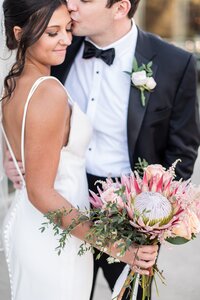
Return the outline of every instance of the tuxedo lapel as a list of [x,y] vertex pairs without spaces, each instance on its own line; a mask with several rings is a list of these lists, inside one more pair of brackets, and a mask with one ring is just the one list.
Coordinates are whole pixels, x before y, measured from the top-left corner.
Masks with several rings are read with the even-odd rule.
[[[132,169],[133,169],[133,158],[136,142],[142,125],[143,119],[145,115],[148,103],[151,99],[151,92],[145,92],[145,106],[142,106],[141,101],[141,93],[139,89],[131,85],[130,89],[129,102],[128,110],[127,125],[128,142],[129,156]],[[153,60],[156,55],[152,48],[148,38],[142,31],[138,30],[138,36],[135,54],[135,57],[139,66],[146,64]],[[157,65],[153,62],[152,68],[153,74],[154,79],[156,74],[157,69]]]

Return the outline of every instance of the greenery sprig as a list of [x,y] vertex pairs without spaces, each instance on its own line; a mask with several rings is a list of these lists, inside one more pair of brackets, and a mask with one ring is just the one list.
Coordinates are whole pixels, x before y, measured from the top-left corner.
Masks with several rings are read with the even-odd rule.
[[144,172],[145,168],[149,165],[147,161],[145,159],[141,159],[139,156],[138,161],[135,165],[134,168],[135,171],[137,171],[140,177],[143,177]]

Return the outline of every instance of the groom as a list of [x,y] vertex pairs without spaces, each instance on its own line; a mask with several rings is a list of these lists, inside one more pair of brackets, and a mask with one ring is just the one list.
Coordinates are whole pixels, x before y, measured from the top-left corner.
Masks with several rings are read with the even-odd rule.
[[[139,157],[144,158],[150,163],[159,163],[168,168],[178,157],[183,161],[177,165],[177,175],[186,179],[191,176],[197,154],[197,150],[200,143],[200,129],[196,88],[196,76],[194,59],[192,55],[165,42],[151,34],[142,32],[131,19],[135,12],[140,0],[93,0],[89,1],[77,0],[68,0],[68,6],[73,22],[73,34],[83,38],[75,38],[72,46],[68,50],[67,57],[64,64],[53,69],[51,74],[58,77],[65,86],[71,96],[87,114],[94,128],[94,133],[86,155],[88,179],[90,189],[95,190],[94,182],[107,176],[119,177],[123,173],[129,173],[133,168]],[[141,94],[139,89],[131,84],[130,76],[126,72],[132,72],[132,65],[134,56],[139,66],[152,62],[153,77],[157,84],[153,92],[145,92],[145,105],[141,105]],[[122,264],[107,265],[105,254],[100,261],[95,261],[95,279],[98,268],[102,268],[111,290],[124,265]],[[103,53],[98,49],[107,50]],[[142,299],[140,294],[137,299]]]
[[[108,176],[118,177],[123,173],[128,174],[140,157],[145,159],[150,163],[159,163],[168,168],[178,157],[183,161],[177,165],[177,176],[186,179],[191,176],[200,142],[200,130],[198,106],[196,91],[196,75],[194,59],[192,55],[165,42],[152,34],[143,32],[137,27],[132,19],[140,0],[67,0],[73,23],[73,34],[80,37],[75,37],[74,42],[68,50],[66,59],[63,65],[52,68],[52,74],[60,79],[71,96],[88,116],[94,128],[94,133],[86,155],[86,160],[89,186],[91,190],[95,190],[94,182],[98,179],[102,179]],[[142,106],[140,89],[131,84],[131,76],[125,72],[133,72],[132,67],[134,56],[139,66],[146,65],[152,60],[152,75],[157,85],[149,91],[145,91],[145,104]],[[103,269],[104,275],[112,289],[123,268],[123,263],[108,265],[104,255],[101,260],[95,261],[95,279],[99,266]],[[137,298],[141,300],[141,290]]]

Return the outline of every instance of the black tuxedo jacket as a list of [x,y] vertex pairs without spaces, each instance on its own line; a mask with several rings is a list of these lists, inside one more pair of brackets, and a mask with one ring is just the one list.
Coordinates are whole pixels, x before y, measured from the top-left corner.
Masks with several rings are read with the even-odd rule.
[[[139,90],[130,84],[130,92],[128,113],[127,120],[128,124],[127,129],[129,156],[132,170],[139,157],[145,159],[150,163],[159,163],[168,168],[176,159],[180,158],[182,162],[177,165],[176,172],[178,176],[186,179],[191,176],[196,158],[200,141],[200,132],[199,113],[197,95],[197,77],[194,58],[190,53],[169,44],[152,34],[143,32],[139,30],[135,56],[139,65],[153,61],[153,76],[157,84],[153,92],[146,93],[146,107],[141,106],[140,94]],[[85,38],[75,38],[72,44],[68,49],[66,58],[64,64],[52,68],[52,75],[57,77],[63,83],[64,83],[74,59],[84,39]]]

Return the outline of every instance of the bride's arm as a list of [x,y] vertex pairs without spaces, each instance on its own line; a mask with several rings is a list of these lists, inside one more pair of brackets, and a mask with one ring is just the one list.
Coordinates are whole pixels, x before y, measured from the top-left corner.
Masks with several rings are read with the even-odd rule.
[[[63,208],[67,211],[71,211],[72,205],[64,198],[54,189],[54,182],[56,177],[60,156],[61,149],[66,140],[66,132],[69,132],[69,128],[70,110],[67,104],[67,100],[65,92],[55,81],[50,83],[46,81],[38,88],[30,102],[26,120],[25,151],[26,183],[29,199],[34,206],[44,214]],[[146,269],[152,266],[155,261],[157,246],[145,246],[138,249],[133,247],[120,259],[128,264],[132,264],[137,254],[137,259],[134,263],[140,267]],[[85,223],[77,226],[72,232],[73,235],[82,240],[86,240],[86,236],[90,228],[90,222]],[[75,208],[67,216],[62,217],[62,227],[66,229],[80,214]],[[113,245],[109,251],[113,257],[117,257],[117,248]],[[148,274],[147,270],[143,271],[139,271],[144,274]],[[93,246],[96,247],[94,238]]]
[[[50,211],[53,211],[63,207],[69,210],[71,206],[69,202],[60,195],[54,188],[54,184],[57,173],[61,150],[64,143],[65,143],[69,129],[70,109],[68,105],[66,93],[59,83],[54,80],[46,80],[36,90],[29,104],[27,112],[25,128],[25,180],[29,199],[34,206],[44,214]],[[65,226],[70,225],[70,217],[68,222],[67,220]]]

